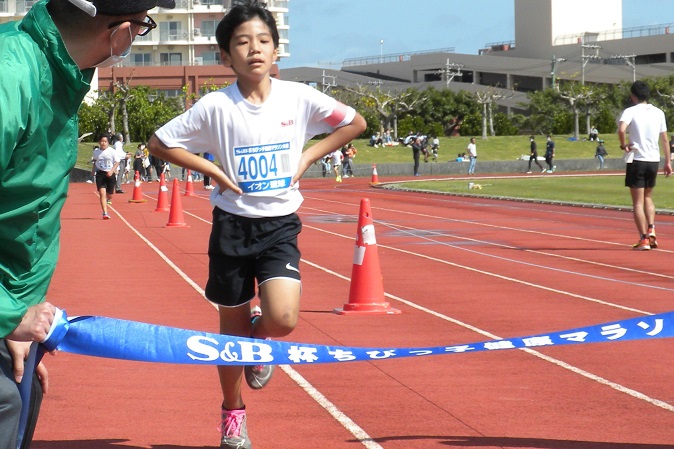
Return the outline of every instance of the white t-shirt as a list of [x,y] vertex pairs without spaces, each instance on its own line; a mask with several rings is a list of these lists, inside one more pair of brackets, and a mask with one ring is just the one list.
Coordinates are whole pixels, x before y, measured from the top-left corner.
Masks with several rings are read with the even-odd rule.
[[638,160],[652,162],[660,162],[660,134],[667,131],[666,119],[663,111],[653,105],[645,103],[641,103],[625,109],[619,121],[627,124],[627,131],[629,134],[629,145],[633,148],[634,160]]
[[236,82],[226,88],[205,95],[190,109],[172,120],[156,132],[157,137],[169,148],[179,147],[196,154],[208,152],[214,155],[229,178],[243,190],[241,195],[229,190],[220,195],[218,187],[213,191],[210,198],[212,204],[227,212],[248,217],[273,217],[291,214],[299,208],[303,200],[298,183],[290,188],[290,183],[297,170],[303,148],[307,141],[315,135],[332,132],[338,128],[349,124],[355,118],[355,110],[307,85],[271,78],[272,86],[269,98],[261,105],[252,104],[243,98]]
[[119,160],[115,151],[112,147],[108,146],[104,151],[99,148],[95,150],[94,149],[93,158],[95,161],[95,166],[97,170],[104,171],[110,171]]
[[343,155],[340,149],[338,149],[329,154],[329,155],[331,159],[332,163],[333,166],[337,166],[341,165],[342,161]]
[[469,156],[473,157],[477,157],[477,155],[476,144],[475,144],[471,142],[471,143],[468,144],[467,149],[469,153]]
[[113,146],[116,154],[117,161],[120,162],[126,158],[126,154],[123,147],[123,143],[120,141],[116,141]]

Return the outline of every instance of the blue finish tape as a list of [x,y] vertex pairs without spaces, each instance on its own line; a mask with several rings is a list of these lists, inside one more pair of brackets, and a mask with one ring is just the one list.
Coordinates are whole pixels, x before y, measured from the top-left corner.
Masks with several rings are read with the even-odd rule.
[[602,343],[672,337],[674,333],[674,311],[661,314],[568,330],[524,337],[445,346],[412,348],[369,348],[317,345],[236,337],[103,317],[85,316],[68,319],[64,312],[55,325],[62,329],[56,329],[45,343],[48,347],[71,353],[99,357],[139,361],[184,364],[221,365],[276,364],[309,364],[339,362],[380,360],[407,357],[414,357],[526,348],[535,348],[577,344]]

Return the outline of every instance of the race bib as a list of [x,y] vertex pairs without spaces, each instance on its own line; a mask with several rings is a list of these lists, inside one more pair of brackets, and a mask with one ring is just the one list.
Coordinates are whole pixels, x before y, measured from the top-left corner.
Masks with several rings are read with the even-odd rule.
[[292,175],[290,164],[290,142],[261,145],[234,148],[234,153],[236,172],[236,181],[244,193],[254,193],[289,188],[291,183]]

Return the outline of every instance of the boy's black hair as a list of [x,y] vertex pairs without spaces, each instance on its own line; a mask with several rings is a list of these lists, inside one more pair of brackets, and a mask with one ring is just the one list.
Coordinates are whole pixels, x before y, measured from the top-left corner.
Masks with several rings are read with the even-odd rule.
[[630,92],[641,102],[647,101],[650,97],[650,89],[645,82],[639,80],[634,82],[631,87]]
[[218,25],[215,35],[219,47],[229,54],[232,35],[235,29],[242,24],[251,20],[258,18],[264,22],[269,29],[275,48],[279,48],[279,34],[274,16],[266,7],[266,4],[255,0],[244,0],[238,2],[224,17]]

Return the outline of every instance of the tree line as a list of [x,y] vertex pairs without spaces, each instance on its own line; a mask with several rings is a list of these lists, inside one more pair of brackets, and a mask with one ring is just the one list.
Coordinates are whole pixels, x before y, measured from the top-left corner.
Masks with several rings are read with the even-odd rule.
[[[582,84],[576,81],[562,81],[559,85],[527,93],[527,101],[519,104],[516,113],[507,114],[498,107],[498,101],[509,95],[507,91],[487,86],[475,92],[430,88],[422,90],[411,87],[404,90],[387,90],[381,86],[333,87],[328,93],[343,103],[353,106],[367,121],[368,127],[362,137],[367,138],[376,133],[390,128],[396,136],[404,136],[411,132],[435,136],[468,135],[481,137],[540,134],[570,135],[577,137],[582,134],[588,134],[591,126],[598,128],[603,135],[616,132],[618,119],[622,110],[629,106],[629,90],[631,82],[616,84]],[[93,133],[89,140],[104,132],[122,132],[128,141],[147,141],[155,130],[180,113],[197,98],[186,94],[169,98],[161,92],[146,86],[119,85],[115,91],[100,91],[97,100],[92,104],[83,104],[79,112],[80,131]],[[665,111],[670,130],[674,124],[674,75],[666,77],[645,79],[652,92],[651,102]],[[201,89],[202,95],[224,86],[204,85]]]

